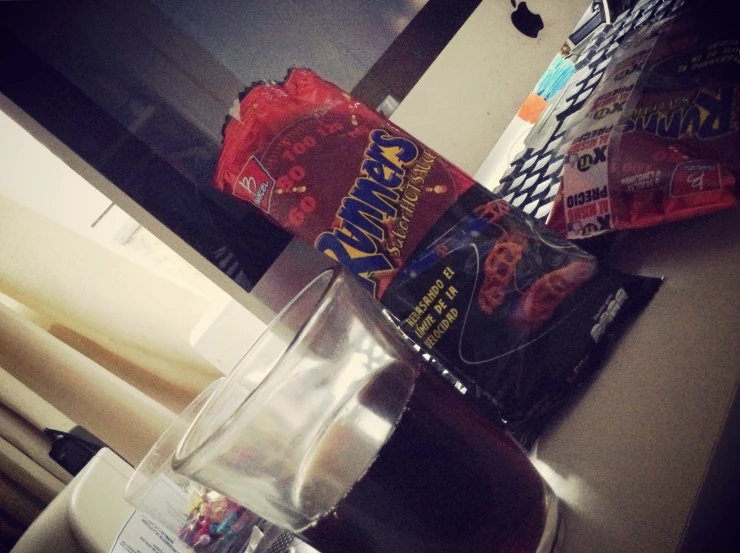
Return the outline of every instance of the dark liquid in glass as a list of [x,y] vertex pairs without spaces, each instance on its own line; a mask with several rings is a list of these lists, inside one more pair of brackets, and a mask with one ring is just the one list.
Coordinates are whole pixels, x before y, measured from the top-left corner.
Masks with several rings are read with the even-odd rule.
[[[335,508],[300,535],[323,553],[531,553],[536,550],[545,526],[545,493],[542,480],[523,453],[501,429],[437,376],[422,369],[398,424],[367,471]],[[371,384],[359,399],[364,404],[379,402],[385,386]]]

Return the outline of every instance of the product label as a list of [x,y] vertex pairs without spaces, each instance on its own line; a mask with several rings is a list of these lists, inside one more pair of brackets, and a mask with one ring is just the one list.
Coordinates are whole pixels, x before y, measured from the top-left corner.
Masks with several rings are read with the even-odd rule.
[[581,237],[602,233],[612,228],[612,216],[607,184],[608,180],[608,167],[607,160],[610,131],[589,140],[590,147],[583,150],[576,143],[568,150],[567,159],[568,163],[564,169],[564,181],[568,183],[564,188],[565,214],[568,232]]
[[137,510],[131,516],[122,529],[111,549],[111,553],[188,553],[190,549],[173,537],[162,525],[143,513]]
[[736,85],[721,87],[716,96],[703,91],[698,92],[691,100],[685,97],[670,99],[654,105],[635,108],[621,126],[621,133],[626,134],[631,132],[654,135],[675,140],[693,137],[703,140],[718,138],[738,130],[738,124],[733,115],[739,111],[736,102]]
[[139,505],[139,509],[149,514],[151,518],[155,519],[166,528],[173,532],[179,532],[186,522],[188,513],[187,506],[189,498],[186,493],[164,474],[159,474],[152,482],[151,488]]
[[589,101],[585,109],[586,115],[569,134],[573,137],[567,149],[566,163],[563,170],[563,183],[562,187],[567,235],[571,238],[583,238],[607,232],[614,228],[614,217],[609,189],[610,169],[609,160],[610,150],[615,148],[612,139],[625,112],[630,98],[633,94],[640,75],[648,60],[657,39],[657,35],[636,42],[616,54],[611,66],[593,97]]
[[681,197],[719,189],[721,188],[721,176],[719,162],[711,161],[695,161],[679,163],[677,166],[671,179],[670,190],[671,197]]
[[267,213],[270,212],[272,197],[275,186],[275,182],[256,158],[252,155],[246,163],[237,177],[233,192],[236,197],[249,201]]
[[[382,130],[375,130],[370,133],[370,139],[360,170],[361,175],[342,201],[335,217],[335,228],[330,232],[322,233],[315,241],[316,248],[340,262],[359,278],[372,293],[376,294],[378,274],[394,268],[388,256],[400,257],[400,252],[403,247],[421,190],[405,179],[407,167],[418,158],[418,149],[412,141],[402,137],[394,137]],[[393,234],[395,244],[389,245],[389,234]],[[392,222],[397,222],[398,228],[391,228]]]

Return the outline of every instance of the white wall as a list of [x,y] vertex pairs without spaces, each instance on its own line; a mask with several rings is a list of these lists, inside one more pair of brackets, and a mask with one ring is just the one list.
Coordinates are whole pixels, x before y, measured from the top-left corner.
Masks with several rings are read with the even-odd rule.
[[29,209],[66,228],[93,240],[133,262],[199,294],[210,302],[221,302],[227,294],[219,288],[139,224],[61,160],[6,114],[0,111],[0,195]]
[[249,83],[260,79],[282,80],[290,67],[309,67],[348,92],[356,85],[428,0],[385,0],[381,1],[351,0],[152,0],[172,21],[207,50],[244,83]]
[[4,113],[0,111],[0,194],[45,216],[52,220],[78,232],[86,232],[111,204],[111,201],[66,165]]
[[[133,319],[119,326],[115,334],[139,326],[144,334],[130,340],[130,345],[147,342],[146,337],[164,330],[169,336],[175,328],[164,329],[156,327],[184,323],[190,326],[177,328],[180,341],[169,353],[174,356],[177,350],[190,349],[187,339],[200,355],[223,372],[229,372],[265,327],[261,321],[134,220],[44,146],[6,114],[0,111],[0,206],[8,207],[7,198],[19,206],[0,221],[0,244],[17,235],[16,256],[37,255],[36,267],[43,267],[47,274],[38,282],[59,280],[72,276],[76,283],[72,296],[64,298],[69,310],[76,302],[78,310],[91,302],[104,305],[123,295],[123,301],[146,298],[141,306],[131,305],[133,312],[118,311]],[[203,306],[196,309],[202,316],[193,318],[193,311],[170,322],[166,314],[157,312],[157,306],[170,311],[176,304],[160,305],[161,295],[182,290],[180,308],[195,300]],[[80,262],[78,246],[60,257],[60,241],[84,244],[80,237],[95,242],[85,249],[87,270],[80,274],[72,261]],[[134,270],[131,263],[146,271],[134,271],[138,275],[152,275],[136,283],[130,278],[119,283],[120,272]],[[22,207],[34,212],[15,221],[11,214],[18,215]],[[172,284],[152,296],[152,289],[168,281]],[[106,288],[103,280],[110,284],[117,282],[128,289]],[[18,265],[19,259],[6,259],[6,269]],[[3,301],[13,308],[18,303],[6,297]],[[53,243],[38,243],[53,236],[57,238]],[[64,227],[64,231],[53,232],[56,223]],[[81,274],[90,278],[89,282],[80,282]],[[38,222],[26,229],[30,219]],[[144,306],[151,310],[145,314],[140,310]],[[103,309],[116,310],[112,304]],[[7,280],[16,280],[12,274]]]

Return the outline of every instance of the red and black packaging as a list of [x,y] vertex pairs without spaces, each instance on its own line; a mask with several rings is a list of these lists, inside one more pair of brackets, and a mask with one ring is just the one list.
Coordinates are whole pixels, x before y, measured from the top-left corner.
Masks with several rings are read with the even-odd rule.
[[293,70],[284,83],[261,83],[250,90],[241,102],[239,118],[229,120],[214,182],[217,190],[256,206],[286,230],[342,264],[388,310],[404,333],[452,374],[470,394],[506,422],[521,440],[528,443],[571,390],[593,374],[611,336],[630,316],[648,302],[660,280],[625,276],[600,266],[596,259],[475,182],[472,178],[394,124],[308,70]]
[[654,23],[628,37],[614,56],[600,84],[585,107],[583,119],[571,130],[560,190],[547,225],[572,239],[584,238],[611,231],[646,227],[705,214],[737,205],[736,179],[740,176],[740,162],[736,153],[740,150],[740,25],[736,18],[705,20],[689,9],[675,18]]

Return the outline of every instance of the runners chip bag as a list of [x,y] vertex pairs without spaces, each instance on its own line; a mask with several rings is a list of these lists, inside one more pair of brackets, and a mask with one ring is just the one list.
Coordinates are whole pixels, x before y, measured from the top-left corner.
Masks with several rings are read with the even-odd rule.
[[385,307],[402,330],[473,398],[500,416],[525,443],[535,435],[567,393],[593,373],[614,330],[650,299],[660,280],[621,275],[599,265],[594,258],[478,184],[472,178],[394,124],[308,70],[293,70],[284,83],[262,83],[252,88],[241,101],[239,117],[226,123],[224,144],[214,180],[217,190],[259,210],[295,235],[343,265]]
[[735,17],[706,21],[690,10],[673,19],[657,22],[630,36],[616,52],[600,84],[584,108],[584,117],[570,132],[561,186],[547,224],[569,238],[584,238],[615,230],[645,227],[695,216],[738,205],[735,184],[740,172],[740,75],[740,24]]

